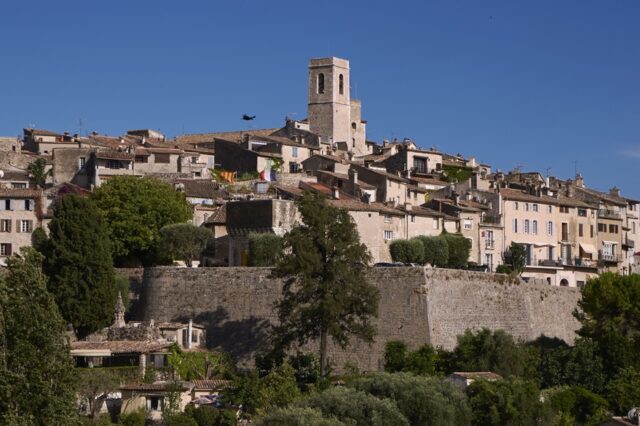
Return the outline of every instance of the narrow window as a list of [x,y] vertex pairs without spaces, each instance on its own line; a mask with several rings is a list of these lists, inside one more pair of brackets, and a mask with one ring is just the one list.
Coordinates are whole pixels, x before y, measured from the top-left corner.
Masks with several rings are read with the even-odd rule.
[[533,220],[532,225],[532,232],[534,235],[538,233],[538,224],[537,220]]
[[579,229],[578,227],[579,233],[579,237],[583,237],[583,224],[579,224]]
[[344,94],[344,78],[342,74],[340,74],[339,77],[339,94],[342,95]]
[[323,73],[319,73],[317,79],[317,93],[319,94],[323,94],[324,92],[324,75]]
[[513,231],[514,233],[518,233],[518,221],[517,219],[513,219]]

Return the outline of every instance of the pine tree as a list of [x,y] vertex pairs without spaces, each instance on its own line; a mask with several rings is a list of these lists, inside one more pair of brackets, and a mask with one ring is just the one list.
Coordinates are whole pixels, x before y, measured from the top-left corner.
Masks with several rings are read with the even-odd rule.
[[91,200],[70,194],[57,201],[54,210],[54,217],[49,225],[50,235],[45,271],[49,277],[49,289],[54,295],[63,318],[74,327],[79,337],[83,337],[110,324],[117,296],[117,290],[109,240],[106,228],[97,208]]
[[8,259],[8,276],[0,281],[0,424],[15,425],[62,425],[75,424],[76,417],[74,407],[75,400],[73,367],[63,321],[52,296],[46,289],[46,278],[41,270],[42,256],[30,247],[22,250],[21,255]]
[[321,376],[327,376],[327,346],[329,337],[343,348],[347,346],[352,335],[368,342],[373,340],[375,328],[369,319],[377,315],[379,296],[377,289],[366,281],[365,273],[370,257],[365,245],[360,242],[355,224],[347,211],[330,205],[322,195],[306,194],[298,203],[303,223],[295,228],[285,236],[283,243],[283,255],[279,256],[274,274],[285,279],[282,298],[277,307],[280,324],[276,329],[276,334],[285,347],[295,341],[302,345],[310,340],[319,339]]

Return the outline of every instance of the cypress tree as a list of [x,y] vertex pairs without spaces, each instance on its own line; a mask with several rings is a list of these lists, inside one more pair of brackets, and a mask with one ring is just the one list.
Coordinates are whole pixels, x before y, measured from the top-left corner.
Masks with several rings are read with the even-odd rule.
[[42,256],[32,248],[22,249],[21,256],[13,256],[8,261],[8,275],[0,281],[0,424],[15,425],[67,425],[76,423],[73,367],[65,332],[65,324],[60,315],[53,298],[46,288],[46,278],[41,270]]
[[67,322],[72,324],[79,338],[110,325],[117,296],[110,244],[106,228],[98,210],[92,201],[71,193],[57,201],[54,210],[54,217],[49,225],[50,238],[45,269],[49,278],[49,289],[53,294],[63,317]]

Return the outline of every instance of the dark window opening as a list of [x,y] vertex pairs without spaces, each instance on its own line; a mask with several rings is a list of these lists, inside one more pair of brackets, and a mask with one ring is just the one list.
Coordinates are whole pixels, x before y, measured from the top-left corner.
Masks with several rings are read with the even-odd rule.
[[170,163],[170,154],[162,154],[156,153],[154,156],[155,160],[155,163]]
[[339,77],[339,94],[342,95],[344,94],[344,78],[342,74],[340,74]]
[[324,92],[325,87],[324,82],[324,74],[320,73],[317,78],[317,93],[319,94],[323,94]]

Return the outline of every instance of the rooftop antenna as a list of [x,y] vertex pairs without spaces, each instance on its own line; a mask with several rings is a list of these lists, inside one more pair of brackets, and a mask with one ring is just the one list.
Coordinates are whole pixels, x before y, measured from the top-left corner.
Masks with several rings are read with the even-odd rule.
[[546,170],[546,177],[550,177],[550,172],[552,169],[551,167],[547,167]]
[[79,133],[77,134],[82,135],[83,133],[83,119],[81,118],[79,118],[78,123]]
[[574,177],[577,176],[578,171],[577,170],[577,160],[574,160]]

